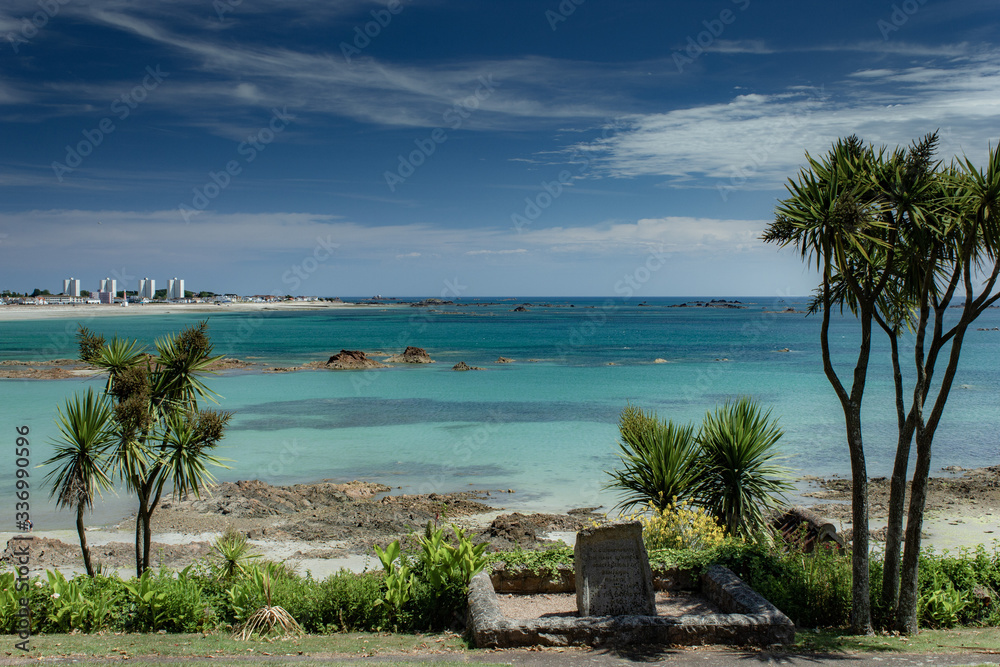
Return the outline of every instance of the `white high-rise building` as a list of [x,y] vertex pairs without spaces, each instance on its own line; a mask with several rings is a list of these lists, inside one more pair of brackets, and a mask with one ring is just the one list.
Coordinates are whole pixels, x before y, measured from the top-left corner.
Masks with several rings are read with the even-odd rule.
[[99,291],[104,292],[110,292],[113,298],[117,295],[117,283],[116,279],[106,278],[100,281],[100,287]]
[[181,299],[185,298],[185,293],[184,280],[175,277],[168,281],[168,298],[173,299]]
[[155,294],[155,279],[143,278],[139,280],[139,297],[144,298],[153,299]]
[[69,296],[76,297],[81,297],[81,281],[72,277],[63,281],[63,293]]

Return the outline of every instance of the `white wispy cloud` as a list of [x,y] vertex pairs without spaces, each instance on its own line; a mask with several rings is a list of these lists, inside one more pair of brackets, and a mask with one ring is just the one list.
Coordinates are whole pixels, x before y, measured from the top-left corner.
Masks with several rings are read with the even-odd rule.
[[[0,228],[12,231],[4,244],[12,263],[22,256],[35,263],[48,256],[56,264],[68,254],[89,257],[120,257],[124,255],[183,258],[187,261],[218,261],[220,246],[236,261],[263,252],[290,256],[307,255],[318,245],[337,244],[346,257],[416,258],[426,256],[514,256],[540,252],[635,255],[653,251],[742,251],[753,245],[766,223],[759,220],[727,220],[687,217],[667,217],[528,230],[518,234],[511,229],[491,228],[464,229],[459,237],[452,228],[430,224],[367,226],[335,215],[300,213],[223,214],[205,210],[186,225],[177,210],[150,211],[96,210],[36,210],[0,214]],[[406,253],[398,247],[405,244]]]
[[627,126],[605,139],[573,147],[592,156],[604,174],[617,177],[664,176],[674,185],[772,189],[780,186],[803,161],[803,151],[821,152],[838,138],[854,133],[876,144],[905,145],[931,131],[941,130],[941,157],[967,154],[974,159],[984,157],[989,141],[996,139],[996,118],[1000,116],[1000,67],[995,53],[946,66],[923,66],[897,69],[885,68],[855,71],[841,83],[808,93],[799,90],[781,94],[751,94],[737,96],[728,102],[629,117]]
[[467,251],[463,254],[470,256],[485,255],[500,255],[519,254],[529,252],[525,249],[519,248],[517,249],[487,250],[484,249]]

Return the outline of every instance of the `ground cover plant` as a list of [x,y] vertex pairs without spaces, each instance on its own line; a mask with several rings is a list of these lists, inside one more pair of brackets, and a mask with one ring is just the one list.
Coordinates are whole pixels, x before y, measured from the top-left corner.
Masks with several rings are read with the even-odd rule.
[[[408,600],[394,605],[384,572],[355,573],[343,571],[321,580],[291,572],[281,564],[255,563],[228,580],[217,576],[221,563],[204,561],[178,572],[151,570],[127,580],[105,575],[66,577],[54,571],[32,580],[29,593],[33,633],[108,633],[231,634],[263,607],[280,607],[311,636],[360,631],[411,633],[460,629],[465,607],[465,589],[453,582],[437,587],[423,574],[414,577]],[[851,604],[851,560],[847,552],[823,548],[805,554],[797,545],[728,539],[713,547],[689,549],[659,548],[650,543],[650,560],[654,569],[676,567],[699,572],[716,563],[727,566],[803,628],[825,628],[840,632],[849,627]],[[971,550],[924,554],[921,559],[920,624],[926,628],[985,627],[1000,625],[1000,550],[981,546]],[[535,552],[516,551],[482,555],[480,563],[491,566],[503,561],[511,569],[523,568],[552,573],[559,565],[573,567],[572,548],[564,547]],[[12,633],[17,624],[13,573],[0,573],[0,632]],[[872,590],[872,606],[876,619],[884,612],[878,603],[880,590]],[[872,581],[879,582],[879,563],[873,558]],[[262,585],[265,571],[270,584],[270,602]],[[428,565],[412,565],[416,574]]]
[[[485,566],[484,545],[474,545],[461,529],[453,527],[450,532],[428,524],[418,552],[403,552],[398,541],[380,551],[387,571],[356,573],[344,570],[321,580],[294,572],[284,564],[258,560],[239,538],[230,533],[218,540],[211,556],[179,571],[146,569],[141,576],[123,580],[115,575],[77,576],[69,579],[55,570],[31,581],[28,593],[33,633],[83,631],[195,633],[238,630],[248,635],[279,628],[286,631],[322,634],[360,630],[417,632],[442,630],[462,626],[469,579]],[[18,597],[13,572],[0,573],[0,632],[12,633],[17,625]],[[403,577],[392,576],[398,569],[406,569]]]

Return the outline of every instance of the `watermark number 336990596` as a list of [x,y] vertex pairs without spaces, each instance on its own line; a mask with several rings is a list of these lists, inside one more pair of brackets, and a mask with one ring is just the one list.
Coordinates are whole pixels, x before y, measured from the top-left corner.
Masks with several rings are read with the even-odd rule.
[[24,651],[29,651],[30,631],[30,612],[28,592],[29,586],[31,531],[33,527],[30,517],[30,455],[29,426],[16,427],[17,436],[15,440],[15,502],[14,513],[15,525],[21,533],[13,536],[13,563],[16,575],[14,594],[17,605],[17,634],[20,641],[15,643],[15,647]]

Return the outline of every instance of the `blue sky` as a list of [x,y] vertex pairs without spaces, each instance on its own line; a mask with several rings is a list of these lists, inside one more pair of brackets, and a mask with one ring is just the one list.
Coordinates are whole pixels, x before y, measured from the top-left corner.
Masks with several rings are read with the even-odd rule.
[[964,154],[979,163],[1000,136],[1000,19],[995,0],[806,3],[727,0],[693,3],[641,0],[366,1],[362,0],[4,0],[0,16],[0,289],[61,289],[61,279],[74,275],[90,290],[105,275],[134,290],[140,277],[185,277],[187,289],[227,292],[338,295],[624,295],[623,280],[634,296],[807,294],[816,281],[791,251],[779,251],[756,240],[806,151],[823,152],[836,138],[854,133],[874,142],[896,146],[939,128],[943,158]]

